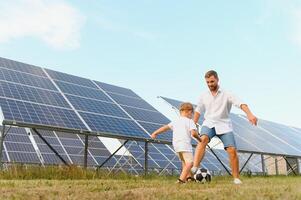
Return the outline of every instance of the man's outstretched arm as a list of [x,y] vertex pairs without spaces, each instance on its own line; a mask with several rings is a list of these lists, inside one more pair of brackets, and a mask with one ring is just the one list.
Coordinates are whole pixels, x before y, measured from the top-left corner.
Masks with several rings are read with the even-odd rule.
[[197,124],[199,120],[200,116],[200,113],[199,112],[195,112],[194,115],[194,120],[193,120],[195,124]]
[[248,106],[245,104],[243,104],[239,107],[246,113],[248,120],[249,120],[251,124],[256,126],[258,121],[257,117],[254,115],[253,114],[250,110]]

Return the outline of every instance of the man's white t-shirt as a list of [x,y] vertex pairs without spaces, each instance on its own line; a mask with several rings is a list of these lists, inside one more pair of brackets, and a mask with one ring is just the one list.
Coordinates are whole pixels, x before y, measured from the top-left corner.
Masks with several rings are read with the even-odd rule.
[[167,125],[173,130],[173,145],[174,149],[177,153],[180,152],[193,152],[191,142],[191,131],[193,130],[197,130],[196,126],[193,120],[186,117],[181,116],[180,118],[174,121]]
[[205,120],[202,125],[202,126],[206,126],[209,128],[215,128],[216,132],[217,135],[221,135],[233,131],[232,123],[229,117],[232,105],[237,106],[235,107],[240,108],[243,103],[244,105],[244,102],[231,93],[220,88],[218,91],[216,96],[213,96],[210,91],[208,91],[202,94],[199,100],[196,110],[196,112],[201,113],[199,114],[204,113],[204,116]]

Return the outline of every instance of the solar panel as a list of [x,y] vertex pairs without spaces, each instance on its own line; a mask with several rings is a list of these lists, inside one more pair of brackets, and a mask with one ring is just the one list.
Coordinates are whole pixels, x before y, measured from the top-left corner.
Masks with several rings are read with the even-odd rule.
[[80,97],[70,95],[66,95],[66,96],[74,107],[75,107],[75,109],[79,111],[83,111],[90,112],[96,114],[101,114],[110,116],[114,116],[122,118],[126,118],[129,119],[129,116],[121,109],[115,104],[113,103],[106,102],[95,100],[88,99]]
[[[14,127],[10,129],[10,134],[7,135],[5,140],[4,143],[5,149],[8,155],[10,160],[9,161],[13,163],[20,163],[35,164],[39,164],[41,163],[34,148],[32,143],[31,142],[27,133],[24,128],[14,128]],[[7,162],[8,160],[5,153],[5,158]]]
[[94,83],[90,80],[85,78],[83,78],[76,76],[60,72],[54,71],[55,70],[45,69],[50,76],[55,80],[57,80],[61,81],[75,84],[92,88],[97,89],[97,88]]
[[0,57],[0,67],[14,70],[18,71],[35,75],[39,76],[46,77],[46,76],[42,69],[38,67],[31,65],[15,61],[9,59],[3,58]]
[[59,92],[50,91],[37,88],[30,87],[17,84],[10,83],[2,81],[0,81],[0,96],[3,97],[22,100],[25,101],[38,103],[50,105],[63,107],[67,108],[71,108]]
[[13,83],[26,85],[29,86],[40,88],[57,91],[57,90],[50,80],[44,77],[35,76],[30,74],[23,73],[16,71],[11,70],[3,68],[0,67],[0,80],[2,80]]
[[73,110],[66,109],[57,107],[47,106],[39,104],[30,103],[22,101],[4,98],[0,97],[0,103],[5,120],[10,120],[14,121],[40,125],[46,125],[58,127],[63,127],[75,129],[86,129],[83,123],[75,113]]
[[[278,124],[276,129],[276,123],[272,123],[275,125],[267,124],[264,120],[260,120],[258,127],[252,126],[245,117],[234,114],[230,114],[230,117],[233,123],[234,134],[237,145],[238,150],[242,151],[263,153],[272,154],[286,155],[301,156],[301,150],[296,148],[298,144],[300,148],[300,142],[293,142],[292,140],[296,139],[297,137],[293,130],[288,127],[281,127],[283,132],[286,128],[291,130],[285,132],[285,134],[280,130],[281,126]],[[169,99],[171,98],[160,97],[175,108],[178,108],[180,101]]]
[[104,101],[108,102],[112,102],[103,92],[97,89],[85,87],[83,86],[73,84],[57,81],[55,82],[60,89],[61,89],[64,94],[69,94],[82,97]]
[[129,97],[133,97],[140,98],[138,95],[131,90],[126,88],[121,87],[108,84],[96,81],[95,82],[96,84],[105,91],[107,92],[119,94],[124,95]]

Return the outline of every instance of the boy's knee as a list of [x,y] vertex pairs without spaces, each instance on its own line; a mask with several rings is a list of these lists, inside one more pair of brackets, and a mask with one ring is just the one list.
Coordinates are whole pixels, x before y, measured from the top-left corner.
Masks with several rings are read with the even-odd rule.
[[192,168],[193,166],[193,162],[189,162],[185,164],[185,167],[188,168]]
[[209,142],[209,137],[206,135],[202,135],[201,138],[201,143],[207,145]]

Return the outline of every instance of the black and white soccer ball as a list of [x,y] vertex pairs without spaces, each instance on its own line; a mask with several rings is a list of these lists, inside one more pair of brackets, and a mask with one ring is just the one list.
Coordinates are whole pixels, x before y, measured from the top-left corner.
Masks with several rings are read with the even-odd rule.
[[199,168],[201,169],[198,169],[194,176],[194,180],[195,178],[196,182],[203,183],[207,183],[211,182],[211,178],[212,178],[210,173],[208,169],[203,168]]

